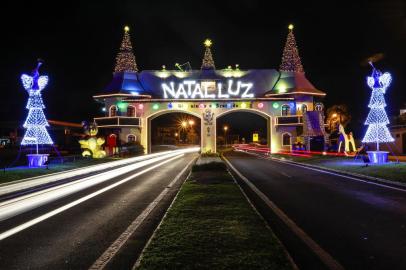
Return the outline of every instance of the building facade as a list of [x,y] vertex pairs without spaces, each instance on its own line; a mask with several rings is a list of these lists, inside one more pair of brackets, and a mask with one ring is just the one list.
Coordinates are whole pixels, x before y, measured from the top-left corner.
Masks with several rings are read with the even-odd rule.
[[95,100],[103,104],[104,116],[93,118],[100,130],[104,130],[109,146],[114,144],[118,145],[131,141],[138,141],[144,146],[147,152],[151,152],[151,121],[161,115],[174,112],[187,113],[201,119],[200,143],[202,152],[216,152],[216,122],[221,116],[235,112],[255,113],[267,119],[267,140],[272,153],[282,150],[290,151],[293,144],[299,141],[311,148],[311,140],[316,137],[325,138],[322,97],[326,94],[317,89],[306,78],[299,56],[293,32],[293,27],[289,27],[289,31],[283,54],[282,63],[279,69],[256,69],[242,70],[237,66],[219,70],[215,66],[211,49],[211,40],[205,40],[205,50],[201,68],[197,70],[179,68],[175,70],[168,70],[164,67],[160,70],[147,70],[139,71],[133,53],[128,29],[126,26],[123,40],[116,61],[116,65],[112,80],[104,90],[94,96]]

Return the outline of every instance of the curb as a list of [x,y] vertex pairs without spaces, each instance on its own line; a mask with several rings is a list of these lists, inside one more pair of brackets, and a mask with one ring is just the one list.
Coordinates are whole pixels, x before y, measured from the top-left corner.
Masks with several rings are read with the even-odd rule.
[[291,265],[294,270],[299,270],[299,268],[288,251],[286,247],[276,235],[272,229],[263,216],[262,216],[246,193],[238,182],[234,175],[231,173],[230,169],[231,169],[228,165],[224,160],[224,156],[222,155],[221,154],[221,158],[223,162],[227,165],[227,170],[228,172],[231,176],[234,182],[240,190],[243,195],[253,210],[257,215],[263,222],[268,230],[270,230],[279,244],[280,244]]
[[161,226],[167,215],[169,211],[172,207],[177,198],[182,187],[185,182],[189,177],[191,173],[191,169],[193,166],[197,161],[200,156],[200,155],[194,159],[190,164],[188,169],[187,170],[188,172],[185,178],[183,179],[181,184],[172,201],[169,206],[166,210],[163,216],[158,225],[154,230],[152,234],[143,248],[139,256],[134,264],[131,269],[131,270],[135,270],[139,267],[145,251],[148,247],[152,241],[152,240],[155,236],[158,230]]

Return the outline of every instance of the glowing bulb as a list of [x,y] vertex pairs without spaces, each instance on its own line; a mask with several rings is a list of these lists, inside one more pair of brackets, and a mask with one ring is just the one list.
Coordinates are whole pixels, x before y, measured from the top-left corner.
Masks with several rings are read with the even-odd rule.
[[273,106],[274,109],[277,109],[279,106],[280,105],[276,102],[274,102],[272,106]]
[[160,107],[159,106],[158,104],[154,104],[153,107],[154,110],[156,110]]
[[193,126],[194,124],[194,120],[190,120],[188,121],[189,125]]
[[289,30],[293,30],[294,26],[293,24],[289,24],[288,28]]
[[259,109],[261,109],[265,106],[264,105],[261,101],[261,103],[257,103],[259,104],[257,105]]
[[241,108],[246,108],[248,106],[244,103],[242,103],[241,106]]
[[125,32],[128,32],[130,30],[129,26],[125,26],[124,28]]

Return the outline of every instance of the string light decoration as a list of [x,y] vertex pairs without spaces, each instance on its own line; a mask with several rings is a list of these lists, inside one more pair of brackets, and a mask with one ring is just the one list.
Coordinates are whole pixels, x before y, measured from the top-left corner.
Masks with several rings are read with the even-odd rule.
[[214,70],[215,68],[215,66],[211,50],[210,48],[213,43],[212,42],[209,38],[204,41],[205,51],[202,63],[201,69],[208,70]]
[[116,58],[116,64],[114,70],[114,72],[137,72],[138,70],[134,53],[133,54],[133,49],[132,44],[130,39],[129,30],[130,30],[128,26],[125,26],[123,39],[121,44],[119,52]]
[[31,76],[24,74],[21,77],[22,83],[25,89],[29,93],[29,98],[26,107],[29,111],[25,122],[23,126],[26,130],[25,134],[22,140],[21,145],[54,144],[48,133],[46,129],[49,125],[43,111],[45,107],[41,95],[41,91],[45,88],[48,83],[48,76],[39,76],[39,69],[42,64],[39,60],[37,67],[33,72],[33,75]]
[[385,111],[386,103],[384,97],[384,95],[391,82],[392,78],[388,71],[383,74],[372,65],[371,61],[370,64],[373,68],[372,75],[367,77],[367,82],[368,86],[372,89],[372,92],[369,104],[370,111],[365,122],[365,125],[368,125],[368,128],[362,142],[367,143],[376,143],[378,152],[379,150],[379,143],[393,142],[394,140],[389,131],[387,127],[389,120]]
[[295,72],[304,72],[303,65],[302,67],[301,61],[293,32],[293,28],[294,28],[292,24],[291,23],[288,27],[289,31],[285,45],[283,53],[282,60],[280,67],[280,71]]

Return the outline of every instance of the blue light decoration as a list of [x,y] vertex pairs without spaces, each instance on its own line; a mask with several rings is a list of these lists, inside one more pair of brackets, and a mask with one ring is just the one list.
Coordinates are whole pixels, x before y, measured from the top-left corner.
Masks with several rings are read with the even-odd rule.
[[371,76],[367,76],[367,84],[372,90],[370,101],[368,105],[370,111],[364,124],[369,126],[362,141],[363,143],[376,143],[377,151],[369,151],[368,154],[372,163],[381,163],[386,162],[388,153],[384,151],[379,151],[379,143],[393,142],[394,140],[386,126],[390,123],[385,110],[386,104],[384,97],[386,90],[390,85],[392,78],[388,71],[383,74],[373,66],[372,62],[369,62],[373,69]]
[[173,107],[172,103],[168,103],[168,108],[170,109],[174,108]]
[[22,83],[25,89],[29,93],[29,98],[26,107],[29,111],[25,122],[23,126],[26,130],[25,134],[22,140],[21,145],[32,145],[45,144],[52,145],[53,142],[48,133],[46,129],[49,125],[43,111],[45,107],[43,103],[41,95],[41,91],[45,88],[48,83],[48,76],[39,76],[39,69],[42,64],[43,63],[39,61],[36,68],[33,72],[31,76],[24,74],[21,77]]
[[226,107],[227,105],[227,109],[233,108],[232,107],[232,103],[227,103]]

